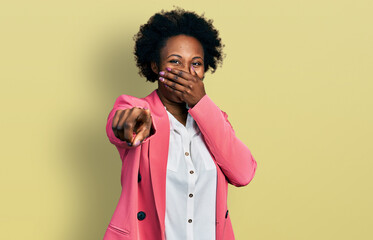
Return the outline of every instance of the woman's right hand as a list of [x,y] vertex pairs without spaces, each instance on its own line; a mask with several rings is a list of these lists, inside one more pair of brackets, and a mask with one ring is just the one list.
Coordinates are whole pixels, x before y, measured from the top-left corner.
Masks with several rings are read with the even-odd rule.
[[119,139],[127,142],[128,146],[136,147],[142,143],[142,141],[150,135],[152,124],[151,114],[149,109],[145,109],[134,107],[130,109],[117,110],[114,116],[112,124],[112,128],[115,136]]

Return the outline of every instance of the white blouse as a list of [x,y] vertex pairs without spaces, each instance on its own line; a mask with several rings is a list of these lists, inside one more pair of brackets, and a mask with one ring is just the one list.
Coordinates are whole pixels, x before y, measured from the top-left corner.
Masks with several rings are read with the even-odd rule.
[[166,109],[170,122],[170,137],[167,167],[166,186],[166,203],[165,226],[165,236],[167,240],[208,240],[215,239],[216,201],[217,174],[216,167],[210,154],[203,140],[202,135],[196,123],[190,114],[187,115],[186,126],[182,124],[170,113]]

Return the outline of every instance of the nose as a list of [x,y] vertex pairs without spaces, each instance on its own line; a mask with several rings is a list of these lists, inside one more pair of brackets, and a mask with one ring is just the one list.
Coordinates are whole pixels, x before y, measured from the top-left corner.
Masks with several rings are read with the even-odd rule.
[[188,73],[192,74],[192,64],[184,64],[180,65],[175,69],[180,70],[181,70]]
[[184,64],[180,66],[176,69],[181,70],[185,72],[190,73],[191,73],[191,65],[185,64]]
[[186,71],[190,73],[191,75],[192,71],[191,73],[192,68],[191,70],[192,64],[190,64],[189,66],[188,64]]

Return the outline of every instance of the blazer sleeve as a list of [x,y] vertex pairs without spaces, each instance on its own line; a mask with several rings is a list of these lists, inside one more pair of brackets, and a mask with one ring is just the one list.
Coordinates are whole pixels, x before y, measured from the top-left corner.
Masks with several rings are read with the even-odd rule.
[[221,169],[230,183],[238,187],[247,185],[253,178],[257,167],[257,163],[247,146],[237,138],[233,129],[233,128],[228,120],[228,115],[224,112],[210,99],[208,95],[204,95],[197,104],[188,110],[191,115],[199,127],[207,146],[214,157],[218,165]]
[[[112,122],[115,114],[117,110],[130,109],[134,107],[142,108],[146,108],[150,109],[148,103],[145,101],[141,99],[128,95],[120,95],[116,100],[113,108],[110,112],[107,119],[106,130],[106,132],[110,142],[119,148],[123,148],[128,149],[133,147],[128,146],[126,141],[123,141],[119,139],[115,136],[113,131],[112,128]],[[148,141],[155,135],[156,131],[155,125],[154,124],[153,117],[151,117],[152,121],[152,125],[151,129],[150,134],[147,138],[144,139],[142,143],[146,143]]]

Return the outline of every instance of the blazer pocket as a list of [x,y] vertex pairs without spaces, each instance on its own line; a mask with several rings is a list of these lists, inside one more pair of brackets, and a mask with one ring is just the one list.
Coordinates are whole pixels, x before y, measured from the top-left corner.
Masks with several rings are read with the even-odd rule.
[[118,228],[120,227],[115,226],[110,223],[108,226],[109,229],[123,235],[129,235],[129,231],[124,229]]

